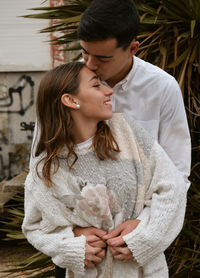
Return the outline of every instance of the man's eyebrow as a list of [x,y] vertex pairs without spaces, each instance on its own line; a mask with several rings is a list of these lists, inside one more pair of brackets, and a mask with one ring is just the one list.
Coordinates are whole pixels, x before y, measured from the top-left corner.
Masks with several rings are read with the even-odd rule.
[[[98,55],[94,55],[95,57],[102,58],[111,58],[114,56],[110,56]],[[82,50],[88,54],[89,54],[88,51],[86,51],[81,45]]]

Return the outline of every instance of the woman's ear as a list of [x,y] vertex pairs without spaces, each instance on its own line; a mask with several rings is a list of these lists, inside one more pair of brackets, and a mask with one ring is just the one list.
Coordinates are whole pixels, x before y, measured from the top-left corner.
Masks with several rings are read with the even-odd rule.
[[63,94],[61,98],[62,103],[66,106],[73,109],[77,109],[77,104],[78,104],[76,99],[75,99],[73,95],[69,94]]

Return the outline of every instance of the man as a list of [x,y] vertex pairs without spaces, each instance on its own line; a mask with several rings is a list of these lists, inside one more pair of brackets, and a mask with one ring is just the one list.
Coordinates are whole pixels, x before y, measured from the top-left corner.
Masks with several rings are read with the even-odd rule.
[[[189,183],[187,179],[190,173],[191,147],[189,131],[181,92],[179,87],[174,78],[162,70],[134,56],[136,55],[140,43],[136,39],[139,26],[139,16],[136,8],[132,0],[93,0],[82,16],[78,30],[78,36],[82,50],[83,57],[88,68],[96,72],[99,77],[109,86],[113,88],[114,92],[112,98],[113,112],[126,112],[133,116],[151,135],[155,137],[167,153],[184,177],[187,186],[189,189]],[[102,247],[102,252],[96,255],[102,258],[105,256],[105,249],[106,244],[110,246],[111,251],[115,259],[127,261],[132,259],[132,255],[128,249],[124,244],[123,236],[129,233],[136,228],[141,219],[149,216],[150,212],[148,208],[145,208],[142,214],[135,220],[130,220],[123,223],[108,235],[103,231],[93,227],[83,229],[77,226],[74,230],[75,235],[78,236],[82,234],[94,236],[99,239],[90,244],[92,247]],[[89,267],[94,267],[93,261],[85,263]]]
[[153,136],[157,139],[160,144],[165,150],[176,166],[183,174],[189,187],[187,179],[190,172],[190,155],[191,151],[189,131],[181,92],[180,88],[174,78],[159,68],[148,63],[134,56],[138,49],[139,43],[136,39],[139,26],[139,16],[136,8],[132,0],[127,0],[123,1],[117,0],[93,0],[82,16],[78,30],[78,36],[82,50],[83,57],[88,68],[96,72],[99,77],[115,90],[112,99],[112,104],[114,112],[125,112],[130,114]]
[[[106,84],[114,89],[114,93],[112,97],[112,103],[114,112],[125,112],[130,114],[153,136],[157,139],[160,144],[165,150],[176,166],[184,176],[188,188],[189,186],[188,178],[190,171],[190,163],[191,147],[189,131],[181,92],[179,87],[174,78],[162,70],[134,56],[138,49],[139,43],[136,39],[139,26],[139,16],[136,8],[132,0],[93,0],[82,16],[78,30],[78,36],[82,50],[83,57],[88,68],[96,72],[97,74]],[[127,223],[123,223],[109,235],[103,237],[110,244],[117,246],[123,245],[123,241],[122,236],[132,231],[138,224],[139,220],[131,220]],[[93,228],[89,228],[86,232],[102,237],[104,233]],[[143,214],[139,216],[140,220],[150,213],[145,208]],[[79,231],[75,229],[75,233],[79,234],[84,233],[83,229]]]

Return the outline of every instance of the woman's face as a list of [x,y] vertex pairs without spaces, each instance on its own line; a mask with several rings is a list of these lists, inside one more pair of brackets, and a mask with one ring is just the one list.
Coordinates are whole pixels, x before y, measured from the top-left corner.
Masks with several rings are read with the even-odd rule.
[[98,122],[102,120],[106,120],[111,118],[112,116],[112,108],[110,96],[113,94],[113,90],[102,84],[100,80],[97,75],[86,67],[84,67],[80,72],[80,82],[78,94],[76,96],[77,100],[80,105],[79,114],[88,121],[92,121],[94,120]]

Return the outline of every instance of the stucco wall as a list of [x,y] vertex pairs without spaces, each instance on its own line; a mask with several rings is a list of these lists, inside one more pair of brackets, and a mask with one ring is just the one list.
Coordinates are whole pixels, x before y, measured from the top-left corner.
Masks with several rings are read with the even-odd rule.
[[[53,21],[33,19],[25,19],[17,17],[32,12],[25,10],[31,7],[35,7],[41,4],[55,6],[64,4],[63,0],[50,0],[45,2],[40,0],[21,0],[17,2],[14,0],[10,0],[2,6],[1,13],[0,40],[4,41],[3,48],[0,48],[0,181],[10,179],[19,174],[24,170],[28,168],[35,118],[35,103],[39,82],[47,70],[74,58],[75,53],[67,53],[62,51],[63,46],[57,45],[50,45],[48,42],[49,39],[55,39],[58,33],[51,33],[49,38],[46,34],[39,34],[39,30],[53,24]],[[11,13],[9,9],[11,5],[13,8]],[[16,32],[13,31],[14,26],[16,26]]]
[[[0,11],[0,102],[0,181],[10,179],[18,174],[23,170],[28,167],[35,117],[35,102],[38,85],[44,73],[52,67],[51,49],[48,42],[49,38],[49,34],[40,34],[39,30],[49,26],[50,22],[48,20],[28,19],[20,16],[30,13],[29,8],[33,8],[37,6],[41,6],[41,0],[9,0],[2,3]],[[48,1],[42,5],[49,5]]]
[[35,118],[35,103],[38,86],[41,79],[45,72],[16,72],[10,73],[0,73],[0,181],[4,179],[9,179],[18,174],[23,170],[28,167],[28,163],[30,152],[30,148],[32,140]]

